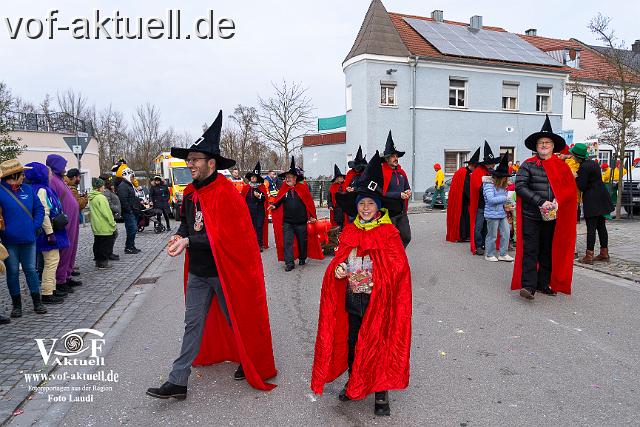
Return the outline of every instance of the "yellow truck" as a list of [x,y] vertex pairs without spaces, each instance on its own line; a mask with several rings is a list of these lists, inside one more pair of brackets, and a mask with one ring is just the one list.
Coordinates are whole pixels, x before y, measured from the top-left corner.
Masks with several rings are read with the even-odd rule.
[[180,211],[180,207],[182,203],[183,192],[186,186],[193,181],[185,160],[172,157],[169,152],[163,152],[155,158],[155,174],[162,177],[165,181],[170,191],[170,199],[169,204],[174,218],[179,219]]

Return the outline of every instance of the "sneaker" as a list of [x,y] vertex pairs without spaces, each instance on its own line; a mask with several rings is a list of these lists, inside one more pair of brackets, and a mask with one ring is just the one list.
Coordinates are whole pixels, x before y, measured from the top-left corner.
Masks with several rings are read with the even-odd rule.
[[43,304],[59,304],[64,302],[64,298],[53,295],[42,295],[41,300]]
[[246,378],[243,370],[242,365],[239,365],[234,374],[234,380],[238,381],[243,380]]
[[500,260],[494,256],[485,256],[485,260],[488,261],[493,262],[497,262]]
[[521,288],[519,293],[521,297],[526,298],[524,299],[532,300],[534,299],[534,295],[527,289],[525,288]]
[[499,261],[512,262],[514,261],[514,258],[507,254],[508,255],[500,256],[497,258]]
[[146,392],[147,395],[157,398],[163,399],[167,399],[172,397],[178,400],[182,400],[186,399],[187,395],[187,386],[180,386],[173,384],[169,382],[165,382],[160,388],[149,388]]

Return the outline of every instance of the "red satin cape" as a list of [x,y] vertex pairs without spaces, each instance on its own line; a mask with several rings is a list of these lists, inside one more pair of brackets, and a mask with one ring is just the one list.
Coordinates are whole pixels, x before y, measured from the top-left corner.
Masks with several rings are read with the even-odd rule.
[[462,212],[462,204],[464,187],[464,183],[468,171],[466,167],[462,167],[457,170],[453,176],[449,190],[447,212],[447,227],[446,240],[450,242],[458,242],[460,239],[460,219]]

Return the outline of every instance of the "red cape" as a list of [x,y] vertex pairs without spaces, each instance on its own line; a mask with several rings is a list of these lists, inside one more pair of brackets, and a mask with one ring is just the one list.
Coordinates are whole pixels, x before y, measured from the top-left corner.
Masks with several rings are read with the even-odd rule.
[[[335,195],[339,192],[345,192],[347,185],[344,185],[346,181],[341,184],[335,182],[330,185],[329,189],[329,193],[334,207],[337,206]],[[334,217],[334,210],[330,210],[330,221],[332,226],[336,226],[338,225]],[[344,217],[343,224],[346,224],[348,221],[348,216],[345,214],[343,214]]]
[[[409,181],[407,175],[400,165],[397,166],[397,169],[393,169],[385,162],[382,163],[383,181],[384,179],[383,188],[383,194],[386,195],[392,175],[394,171],[399,172],[405,179],[408,184]],[[408,205],[409,199],[404,200],[405,210],[408,210]]]
[[350,186],[351,182],[352,181],[354,177],[359,176],[362,174],[360,173],[356,173],[354,169],[350,169],[347,173],[345,179],[344,184],[343,184],[345,189]]
[[[280,207],[272,210],[272,219],[278,259],[280,261],[284,261],[283,231],[282,227],[283,221],[283,209],[281,205]],[[318,235],[315,231],[315,226],[312,224],[307,224],[308,231],[307,254],[309,258],[321,260],[324,256]],[[306,206],[308,217],[318,218],[317,216],[314,202],[308,187],[305,183],[297,183],[293,189]],[[287,185],[283,184],[279,191],[274,203],[276,203],[292,188]],[[294,259],[298,259],[297,239],[294,239]]]
[[[269,247],[268,244],[268,209],[267,211],[268,205],[268,189],[264,184],[260,186],[265,196],[264,201],[265,221],[263,225],[263,241],[262,245],[265,249]],[[246,202],[246,196],[250,188],[250,185],[245,185],[241,192],[242,197]]]
[[[552,244],[552,268],[550,286],[554,291],[571,295],[571,290],[576,232],[577,206],[577,189],[573,175],[569,167],[565,162],[554,155],[550,158],[541,162],[547,175],[553,192],[558,204],[556,223]],[[513,291],[521,288],[523,244],[522,235],[522,199],[517,195],[516,212],[517,222],[516,258],[515,259],[511,285]],[[536,156],[525,161],[530,162],[540,161]]]
[[335,267],[346,259],[353,248],[368,252],[373,262],[374,286],[369,305],[364,316],[355,351],[355,356],[346,394],[352,399],[362,399],[372,392],[404,388],[408,386],[410,371],[411,321],[412,303],[410,266],[397,229],[392,224],[384,224],[367,231],[361,230],[349,223],[343,230],[335,256],[325,272],[322,286],[317,334],[311,384],[312,392],[322,394],[325,384],[338,378],[348,367],[348,314],[345,308],[347,279],[335,279]]
[[[193,197],[199,201],[203,213],[206,232],[210,242],[226,302],[231,323],[230,327],[215,297],[211,304],[206,321],[200,351],[192,365],[208,365],[225,361],[232,361],[242,364],[248,383],[253,387],[260,390],[272,390],[275,386],[264,381],[277,375],[272,348],[272,344],[262,262],[250,216],[246,204],[233,184],[222,176],[218,176],[212,183],[198,190],[191,184],[184,189],[184,196],[194,192]],[[184,286],[186,292],[189,263],[188,251],[184,266]]]
[[464,184],[468,171],[466,167],[461,167],[453,176],[449,190],[447,212],[447,229],[446,240],[450,242],[458,242],[460,239],[460,219],[462,211],[462,205]]

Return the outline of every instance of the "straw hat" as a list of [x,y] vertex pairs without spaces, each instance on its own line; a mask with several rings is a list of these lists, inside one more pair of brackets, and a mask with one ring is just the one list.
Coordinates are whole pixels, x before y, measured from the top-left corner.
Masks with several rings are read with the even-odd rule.
[[4,178],[11,175],[21,172],[28,169],[32,169],[31,167],[27,167],[22,165],[17,159],[11,159],[0,163],[0,178]]

